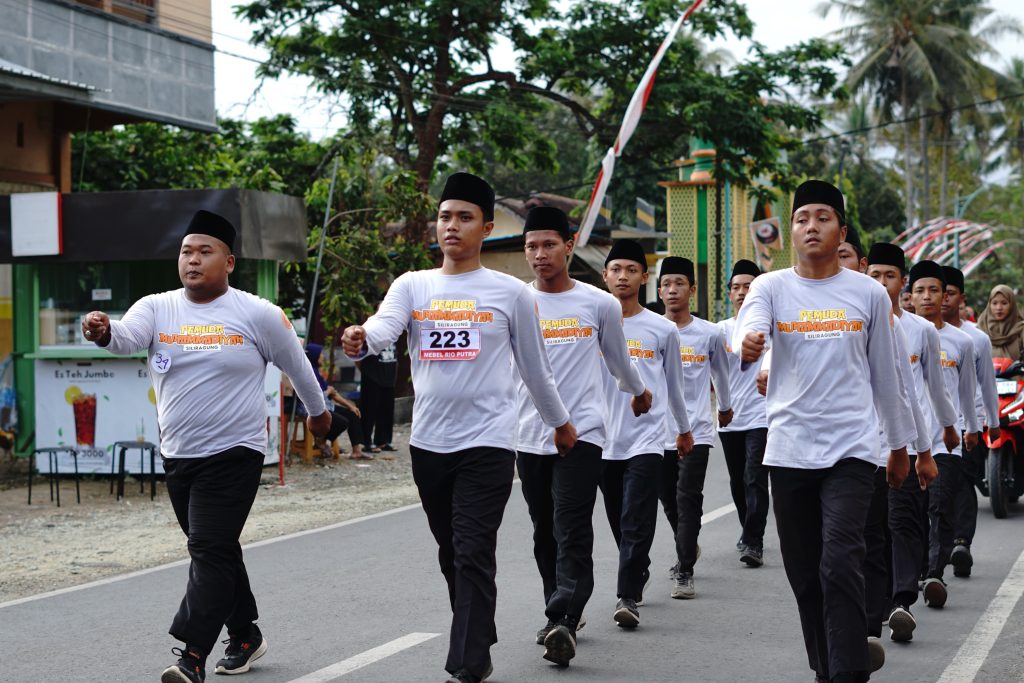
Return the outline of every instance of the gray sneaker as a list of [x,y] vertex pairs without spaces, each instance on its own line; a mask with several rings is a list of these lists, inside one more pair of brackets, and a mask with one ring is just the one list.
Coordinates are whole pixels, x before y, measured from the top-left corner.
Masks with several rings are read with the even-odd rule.
[[867,642],[870,666],[870,670],[872,673],[882,668],[885,662],[885,650],[879,638],[875,637],[868,637]]
[[617,625],[624,628],[634,628],[639,626],[640,619],[636,601],[628,598],[620,598],[617,603],[613,618]]
[[695,592],[693,576],[692,572],[679,572],[675,580],[671,593],[672,599],[691,599],[695,598]]
[[888,625],[891,631],[891,640],[897,642],[910,642],[913,638],[913,632],[916,627],[916,620],[908,609],[902,606],[896,606],[889,615],[888,620]]
[[559,624],[552,629],[545,639],[544,643],[545,649],[543,658],[563,667],[568,666],[570,661],[575,655],[576,640],[574,631],[566,624]]

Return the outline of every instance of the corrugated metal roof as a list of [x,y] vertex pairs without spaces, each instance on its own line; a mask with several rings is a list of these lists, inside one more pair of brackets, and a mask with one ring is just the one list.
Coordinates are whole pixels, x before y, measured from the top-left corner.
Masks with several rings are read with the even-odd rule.
[[97,91],[98,89],[93,86],[64,79],[53,77],[6,60],[0,58],[0,73],[3,73],[28,78],[49,83],[86,91]]

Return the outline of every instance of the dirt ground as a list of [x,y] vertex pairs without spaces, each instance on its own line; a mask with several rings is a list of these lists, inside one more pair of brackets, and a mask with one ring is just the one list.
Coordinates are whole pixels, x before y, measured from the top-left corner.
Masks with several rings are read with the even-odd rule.
[[[158,483],[156,501],[149,500],[149,481],[143,494],[136,479],[126,480],[125,498],[118,502],[110,492],[108,477],[84,478],[81,483],[81,504],[76,503],[73,479],[62,478],[60,509],[50,502],[46,478],[34,477],[32,506],[27,505],[27,481],[23,476],[0,491],[0,602],[92,581],[104,577],[154,566],[188,557],[184,537],[176,522],[162,481]],[[241,538],[243,544],[338,522],[419,501],[411,474],[408,450],[408,425],[396,425],[393,460],[382,459],[380,453],[374,461],[351,461],[345,457],[322,465],[302,465],[297,457],[285,471],[286,486],[279,486],[277,466],[265,468],[262,485]]]

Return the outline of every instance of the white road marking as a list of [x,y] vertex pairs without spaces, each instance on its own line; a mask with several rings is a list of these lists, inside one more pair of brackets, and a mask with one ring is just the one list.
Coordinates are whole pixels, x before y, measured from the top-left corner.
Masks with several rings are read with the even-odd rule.
[[1010,616],[1024,592],[1024,551],[1016,561],[995,595],[954,657],[936,683],[962,683],[973,681],[987,658]]
[[[0,609],[70,593],[102,586],[157,572],[166,569],[189,564],[190,559],[184,559],[148,568],[105,578],[90,582],[0,603]],[[331,530],[400,513],[422,507],[417,503],[351,519],[321,527],[301,531],[251,543],[243,546],[244,550],[256,548],[313,534]]]
[[707,524],[719,518],[732,512],[736,511],[736,506],[732,502],[730,504],[723,506],[703,515],[701,519],[701,525]]
[[402,637],[380,646],[371,649],[291,681],[288,683],[327,683],[354,671],[389,657],[401,651],[423,643],[440,635],[436,633],[411,633]]

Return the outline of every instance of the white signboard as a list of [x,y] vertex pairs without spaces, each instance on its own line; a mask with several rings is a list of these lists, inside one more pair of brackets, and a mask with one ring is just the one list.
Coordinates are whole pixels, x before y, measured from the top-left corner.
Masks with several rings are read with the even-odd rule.
[[[151,369],[145,358],[113,358],[81,360],[35,360],[35,377],[36,447],[71,447],[77,451],[79,473],[110,474],[115,457],[114,443],[120,441],[146,441],[159,444],[155,393],[150,378]],[[269,437],[265,464],[278,462],[280,447],[280,370],[269,365],[266,379]],[[129,474],[141,472],[138,450],[128,450],[124,467]],[[68,473],[74,472],[74,461],[68,454],[59,454],[59,472]],[[46,454],[37,458],[37,468],[42,474],[50,471]],[[143,472],[150,473],[148,452],[142,463]],[[156,460],[156,472],[163,472],[159,456]]]
[[60,202],[60,194],[56,192],[12,193],[10,202],[11,224],[11,248],[13,257],[31,256],[58,255],[62,253]]

